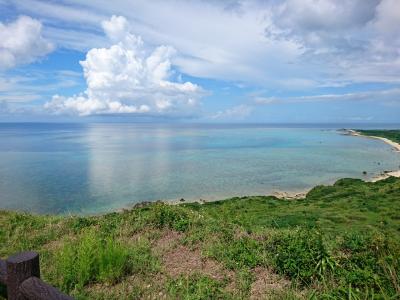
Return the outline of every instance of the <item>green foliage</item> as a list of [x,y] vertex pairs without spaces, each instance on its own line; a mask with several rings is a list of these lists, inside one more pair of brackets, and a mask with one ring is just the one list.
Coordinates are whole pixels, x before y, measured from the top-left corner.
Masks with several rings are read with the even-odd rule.
[[367,290],[379,291],[383,288],[388,292],[392,294],[400,291],[400,285],[397,277],[400,269],[400,259],[398,255],[400,251],[398,243],[392,241],[384,236],[373,234],[353,234],[345,235],[341,248],[342,252],[348,254],[340,262],[341,267],[340,272],[340,278],[344,279],[347,284],[358,289]]
[[64,233],[64,228],[58,226],[62,219],[61,217],[37,216],[23,213],[5,212],[0,212],[0,256],[10,255],[17,252],[36,249],[48,242],[55,239],[59,236]]
[[182,276],[177,279],[170,281],[168,285],[168,292],[171,299],[188,299],[192,300],[201,299],[225,299],[229,298],[227,293],[223,289],[224,285],[222,283],[207,276],[202,275],[198,274],[194,274],[189,277]]
[[253,268],[259,265],[263,262],[263,257],[260,244],[255,240],[248,237],[241,237],[237,239],[223,240],[212,244],[209,251],[210,256],[214,258],[223,262],[226,266],[228,268],[232,269]]
[[[292,281],[292,288],[268,291],[267,299],[294,299],[298,298],[323,299],[398,299],[400,294],[400,178],[391,178],[373,183],[352,179],[341,179],[331,186],[318,186],[308,193],[306,199],[294,200],[281,200],[274,197],[244,197],[203,204],[186,204],[174,206],[158,203],[145,205],[121,212],[89,217],[64,217],[42,216],[0,211],[0,255],[3,259],[9,255],[22,250],[34,250],[40,253],[43,279],[80,299],[156,298],[167,293],[169,298],[188,299],[208,299],[213,298],[246,299],[251,295],[252,285],[257,279],[256,268],[266,268],[277,272]],[[179,241],[174,240],[178,233],[172,233],[172,244],[181,243],[203,255],[206,260],[215,260],[218,268],[224,268],[220,279],[212,279],[200,273],[174,279],[169,278],[165,263],[167,251],[178,251],[179,247],[165,250],[165,239],[159,246],[159,239],[170,235],[172,231],[179,231]],[[163,256],[162,262],[152,253]]]
[[146,240],[142,240],[130,246],[129,251],[131,267],[131,273],[136,274],[142,274],[140,275],[151,274],[157,272],[160,268],[160,263],[157,257],[152,254],[151,244]]
[[57,270],[62,277],[62,281],[60,284],[64,290],[69,291],[76,287],[81,288],[90,282],[95,280],[98,273],[98,253],[101,242],[93,231],[88,231],[82,235],[79,241],[72,241],[66,243],[60,253]]
[[248,298],[250,292],[251,286],[255,278],[253,274],[250,270],[251,269],[244,268],[240,270],[238,270],[236,278],[236,282],[238,290],[238,297],[236,298],[243,299]]
[[99,281],[117,282],[120,278],[131,270],[132,262],[129,261],[130,257],[130,252],[128,248],[123,246],[118,242],[111,238],[107,238],[103,243],[103,247],[99,249],[98,259],[99,261],[99,270],[98,277]]
[[75,218],[71,218],[68,225],[72,230],[74,233],[78,233],[80,232],[84,229],[88,227],[92,226],[96,223],[94,219],[86,217],[77,217]]
[[327,273],[334,271],[336,263],[333,258],[329,253],[324,242],[320,232],[313,230],[309,231],[301,230],[295,230],[290,232],[285,233],[275,236],[269,250],[271,250],[274,255],[275,266],[278,272],[297,280],[304,284],[308,284],[317,279],[324,279]]
[[316,226],[317,217],[310,214],[311,213],[307,213],[304,215],[299,214],[291,215],[287,215],[279,216],[276,218],[272,220],[271,225],[272,227],[279,228],[289,228],[299,226],[309,227],[311,228]]
[[126,274],[133,273],[141,273],[153,270],[156,264],[154,259],[151,254],[149,245],[142,243],[129,246],[125,246],[119,241],[110,237],[104,239],[97,233],[93,230],[88,230],[83,233],[78,240],[67,242],[64,246],[60,253],[57,268],[61,280],[60,285],[65,291],[70,291],[76,288],[81,289],[87,284],[95,282],[105,282],[114,283],[120,281]]
[[158,203],[152,207],[152,214],[150,220],[152,224],[159,228],[168,227],[175,230],[183,232],[187,230],[191,224],[191,220],[188,211],[181,207],[173,207],[173,206],[161,203]]
[[400,143],[400,130],[356,130],[366,136],[376,136],[383,137],[389,139],[398,143]]

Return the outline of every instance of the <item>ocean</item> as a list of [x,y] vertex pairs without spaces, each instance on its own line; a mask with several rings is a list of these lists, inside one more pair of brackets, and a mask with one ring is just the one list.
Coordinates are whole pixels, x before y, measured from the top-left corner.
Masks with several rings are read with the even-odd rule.
[[255,195],[267,195],[278,191],[301,192],[321,184],[331,184],[340,178],[347,177],[368,179],[386,170],[396,170],[400,168],[400,154],[393,152],[390,146],[379,140],[341,135],[336,129],[347,126],[335,125],[202,124],[162,124],[108,123],[88,124],[22,123],[16,124],[0,123],[0,208],[37,213],[74,214],[98,214],[128,207],[143,201],[196,199],[215,200],[236,196]]

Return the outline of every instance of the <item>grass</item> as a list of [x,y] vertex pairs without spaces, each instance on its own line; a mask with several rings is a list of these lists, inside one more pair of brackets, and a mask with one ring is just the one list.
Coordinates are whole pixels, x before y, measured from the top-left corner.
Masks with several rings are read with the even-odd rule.
[[[172,299],[247,299],[256,292],[257,282],[269,282],[268,289],[260,292],[272,299],[394,299],[400,297],[400,178],[391,178],[374,183],[353,179],[341,179],[331,186],[318,186],[311,190],[305,199],[293,200],[282,200],[266,196],[236,198],[203,204],[192,203],[173,206],[160,203],[151,204],[117,213],[91,217],[73,217],[44,216],[4,211],[0,211],[0,256],[4,258],[16,252],[29,249],[40,252],[42,275],[46,281],[79,299],[167,298]],[[182,247],[199,256],[205,267],[193,267],[187,259],[179,257]],[[172,266],[168,259],[178,256],[177,265],[169,268],[184,269],[175,273],[165,266]],[[264,270],[268,277],[260,279],[257,270]],[[176,244],[165,246],[166,241],[174,240]],[[290,282],[284,289],[281,282]]]
[[77,240],[69,241],[65,242],[60,252],[60,258],[56,269],[59,273],[60,285],[64,290],[69,292],[74,289],[82,289],[86,284],[97,282],[107,282],[112,284],[122,280],[124,276],[130,273],[141,273],[151,259],[149,245],[144,244],[130,245],[126,245],[112,237],[103,237],[93,229],[89,229],[79,236]]
[[226,299],[230,298],[228,294],[224,291],[224,284],[207,276],[199,274],[194,274],[189,277],[184,277],[182,276],[176,279],[172,280],[168,283],[168,288],[169,296],[174,299]]

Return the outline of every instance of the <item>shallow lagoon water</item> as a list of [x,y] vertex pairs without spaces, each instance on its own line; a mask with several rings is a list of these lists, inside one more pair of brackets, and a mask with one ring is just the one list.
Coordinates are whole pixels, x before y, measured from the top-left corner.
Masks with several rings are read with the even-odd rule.
[[[400,165],[400,154],[393,152],[390,146],[378,140],[340,135],[334,127],[326,128],[315,126],[304,128],[298,126],[276,127],[265,125],[191,125],[141,124],[0,124],[0,208],[40,213],[77,214],[92,214],[106,212],[129,206],[144,201],[188,199],[216,200],[234,196],[271,194],[276,191],[303,191],[319,184],[329,184],[342,177],[368,178],[387,170],[397,170]],[[362,175],[363,170],[367,172],[367,176]]]

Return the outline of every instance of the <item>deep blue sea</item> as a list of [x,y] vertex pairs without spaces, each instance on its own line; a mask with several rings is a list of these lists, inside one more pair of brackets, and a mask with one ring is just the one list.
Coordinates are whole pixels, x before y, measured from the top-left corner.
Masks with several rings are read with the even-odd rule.
[[342,177],[365,178],[374,176],[385,170],[398,170],[400,165],[400,154],[392,151],[391,147],[378,140],[340,135],[335,129],[352,126],[326,125],[250,125],[126,124],[0,124],[0,208],[40,213],[77,214],[93,214],[111,211],[144,201],[189,199],[215,200],[234,196],[271,194],[276,191],[302,191],[319,184],[329,184]]

